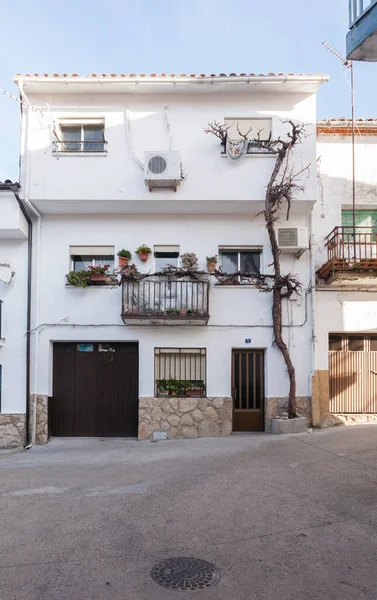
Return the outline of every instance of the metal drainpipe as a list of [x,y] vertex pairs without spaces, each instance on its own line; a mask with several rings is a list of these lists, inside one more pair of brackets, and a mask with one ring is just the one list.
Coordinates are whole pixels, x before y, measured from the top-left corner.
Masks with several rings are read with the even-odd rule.
[[25,447],[29,446],[31,437],[30,434],[30,383],[31,361],[31,335],[30,331],[31,327],[31,295],[32,273],[32,221],[23,204],[19,196],[18,191],[20,187],[20,184],[6,181],[1,185],[1,189],[7,189],[13,192],[15,198],[24,217],[28,224],[28,264],[27,287],[27,310],[26,343],[26,421],[25,426],[26,430],[25,434]]

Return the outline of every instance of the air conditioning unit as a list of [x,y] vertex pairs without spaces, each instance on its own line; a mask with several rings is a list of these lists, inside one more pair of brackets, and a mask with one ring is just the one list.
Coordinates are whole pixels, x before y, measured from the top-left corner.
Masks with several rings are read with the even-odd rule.
[[278,245],[279,249],[282,253],[294,253],[301,256],[304,251],[308,249],[308,241],[307,228],[303,227],[300,228],[296,227],[278,227],[277,230]]
[[169,151],[155,152],[149,151],[145,152],[144,169],[145,169],[144,176],[145,182],[151,192],[153,188],[173,188],[175,192],[181,181],[181,168],[180,151]]

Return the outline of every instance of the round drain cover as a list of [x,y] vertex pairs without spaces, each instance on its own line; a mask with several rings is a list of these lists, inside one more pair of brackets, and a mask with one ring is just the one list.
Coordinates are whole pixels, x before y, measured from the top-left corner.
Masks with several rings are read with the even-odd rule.
[[188,591],[194,591],[215,585],[219,581],[220,575],[218,571],[214,565],[203,560],[184,557],[165,559],[155,564],[151,572],[152,579],[157,583],[165,588]]

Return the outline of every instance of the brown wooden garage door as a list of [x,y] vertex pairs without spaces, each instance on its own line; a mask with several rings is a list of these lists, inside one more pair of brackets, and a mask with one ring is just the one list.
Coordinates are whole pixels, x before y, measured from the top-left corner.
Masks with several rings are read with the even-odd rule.
[[136,437],[138,425],[138,344],[132,343],[54,343],[53,362],[52,436]]
[[330,411],[336,413],[377,413],[377,335],[353,334],[329,334],[329,365],[330,387]]

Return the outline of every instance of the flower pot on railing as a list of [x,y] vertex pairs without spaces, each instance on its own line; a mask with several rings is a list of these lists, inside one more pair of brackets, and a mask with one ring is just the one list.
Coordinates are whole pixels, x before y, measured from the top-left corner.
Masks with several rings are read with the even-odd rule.
[[140,259],[142,262],[146,262],[148,260],[149,254],[146,252],[141,252],[139,255]]
[[216,267],[216,262],[211,262],[207,263],[207,270],[209,273],[213,273],[215,271]]
[[105,274],[99,274],[93,273],[95,274],[91,274],[90,277],[91,282],[106,282],[107,278],[107,275]]
[[123,267],[128,265],[129,259],[128,257],[120,256],[118,258],[118,263],[119,267]]

